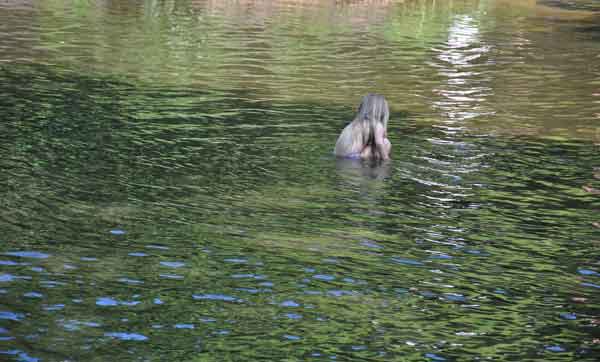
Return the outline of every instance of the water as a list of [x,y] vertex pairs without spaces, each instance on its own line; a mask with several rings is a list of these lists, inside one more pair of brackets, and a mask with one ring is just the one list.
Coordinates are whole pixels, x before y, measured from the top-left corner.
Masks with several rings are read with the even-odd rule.
[[[200,360],[447,361],[490,359],[500,361],[596,361],[599,351],[600,261],[598,257],[599,190],[600,54],[599,7],[596,1],[326,1],[9,1],[0,1],[0,188],[3,206],[0,212],[0,359],[12,361]],[[338,133],[353,114],[361,96],[371,90],[386,94],[392,109],[389,136],[394,148],[391,163],[375,167],[332,158],[331,152]]]

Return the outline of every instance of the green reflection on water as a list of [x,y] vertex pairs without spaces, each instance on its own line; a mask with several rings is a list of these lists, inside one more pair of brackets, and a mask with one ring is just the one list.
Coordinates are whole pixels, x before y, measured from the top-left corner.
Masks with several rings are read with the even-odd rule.
[[[592,172],[599,162],[594,136],[594,63],[583,69],[598,45],[573,31],[557,35],[547,28],[558,25],[550,19],[530,17],[529,6],[497,10],[492,2],[448,2],[418,1],[377,6],[315,7],[293,2],[289,9],[263,13],[259,5],[247,14],[240,5],[166,1],[130,5],[52,2],[39,5],[39,28],[47,31],[32,50],[33,66],[10,61],[0,69],[0,129],[3,196],[1,251],[32,250],[51,254],[46,260],[3,255],[0,259],[28,265],[1,264],[0,311],[23,313],[23,321],[0,320],[14,340],[2,341],[1,350],[18,349],[46,360],[164,359],[169,360],[302,360],[335,357],[339,360],[423,360],[429,352],[446,359],[489,358],[500,360],[592,360],[598,349],[592,342],[598,301],[597,276],[580,270],[597,271],[595,256],[598,199],[581,186],[600,187]],[[390,131],[394,151],[392,163],[375,167],[332,159],[330,153],[337,133],[353,113],[357,96],[372,88],[383,90],[394,106]],[[133,332],[149,337],[148,341],[118,341],[104,333]],[[548,44],[576,51],[566,64],[559,50],[543,52]],[[560,354],[544,350],[557,344],[566,350]],[[44,295],[38,299],[23,296],[33,290]],[[577,40],[574,47],[553,38]],[[559,316],[566,312],[577,315],[573,321]],[[196,55],[208,56],[208,62],[194,60]]]
[[[590,305],[573,303],[574,298],[597,299],[598,292],[577,282],[577,268],[593,266],[593,227],[599,200],[581,189],[582,184],[599,187],[591,172],[599,157],[590,142],[499,138],[466,133],[456,135],[417,125],[410,113],[394,115],[406,122],[403,139],[393,139],[396,154],[391,164],[374,167],[337,161],[328,156],[337,128],[322,121],[345,110],[311,104],[272,104],[243,101],[251,96],[145,88],[107,79],[89,79],[28,67],[3,71],[3,107],[8,126],[3,137],[3,166],[7,188],[2,216],[6,250],[42,250],[53,256],[36,264],[44,270],[8,287],[9,309],[27,312],[27,320],[10,325],[12,335],[21,336],[13,346],[30,351],[20,340],[41,327],[34,353],[100,360],[125,353],[156,358],[188,358],[202,360],[278,358],[305,359],[314,353],[349,358],[421,360],[424,354],[436,352],[446,358],[466,356],[535,359],[547,344],[569,347],[558,359],[588,358]],[[108,331],[139,333],[149,338],[149,343],[117,342],[103,335]],[[561,311],[576,312],[582,319],[567,323],[556,316]],[[22,299],[32,289],[45,292],[41,302]],[[37,308],[65,303],[65,311],[43,312]],[[184,261],[182,269],[167,269],[160,261]],[[5,270],[18,275],[31,275],[28,265]],[[101,327],[71,327],[75,321],[100,323]],[[117,306],[97,305],[99,298],[109,297]],[[175,329],[176,324],[194,324],[194,329]],[[216,295],[217,300],[196,299],[192,296]],[[125,235],[109,235],[113,228],[125,230]],[[47,279],[63,284],[45,288]]]
[[522,134],[569,138],[597,139],[598,102],[597,88],[600,71],[596,59],[600,45],[597,41],[597,13],[586,10],[586,0],[577,12],[550,6],[536,5],[534,1],[418,1],[306,2],[302,1],[275,2],[151,1],[127,3],[108,1],[100,3],[61,1],[34,2],[31,8],[6,7],[3,17],[5,30],[3,63],[28,62],[64,66],[81,74],[108,74],[153,86],[175,86],[190,89],[220,89],[225,92],[251,92],[256,100],[282,102],[307,101],[353,108],[361,94],[374,90],[384,94],[397,111],[415,111],[422,122],[431,125],[433,104],[450,100],[451,109],[471,113],[465,124],[496,133]]

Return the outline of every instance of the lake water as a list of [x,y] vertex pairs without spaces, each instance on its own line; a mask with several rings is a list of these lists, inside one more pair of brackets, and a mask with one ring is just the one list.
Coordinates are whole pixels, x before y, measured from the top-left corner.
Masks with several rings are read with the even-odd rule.
[[[390,1],[244,0],[168,1],[2,0],[0,12],[0,361],[597,361],[600,354],[600,91],[600,5],[599,1],[420,0]],[[380,166],[336,159],[331,155],[337,135],[353,116],[362,95],[372,91],[384,94],[392,107],[389,129],[393,160]]]

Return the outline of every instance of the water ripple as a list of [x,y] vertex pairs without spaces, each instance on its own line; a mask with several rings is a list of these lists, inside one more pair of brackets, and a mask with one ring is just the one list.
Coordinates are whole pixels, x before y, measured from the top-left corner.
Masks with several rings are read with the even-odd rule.
[[[510,0],[490,2],[380,1],[284,1],[96,2],[0,1],[0,154],[3,208],[0,214],[1,353],[11,360],[124,359],[177,360],[184,354],[201,353],[206,360],[304,360],[312,358],[335,360],[438,360],[487,359],[503,361],[542,357],[559,361],[593,361],[598,272],[595,246],[598,203],[598,154],[599,84],[597,20],[588,1],[543,1],[571,9]],[[353,115],[361,95],[371,91],[383,93],[392,107],[388,135],[393,147],[392,161],[379,165],[333,159],[330,151],[340,130]]]

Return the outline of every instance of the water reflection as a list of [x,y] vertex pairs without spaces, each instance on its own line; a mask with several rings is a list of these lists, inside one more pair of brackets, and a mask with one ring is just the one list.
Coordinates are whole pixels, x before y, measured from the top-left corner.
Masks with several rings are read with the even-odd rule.
[[[370,180],[376,180],[380,181],[388,178],[391,174],[391,162],[385,162],[371,163],[360,160],[338,158],[336,161],[336,167],[342,177],[348,180],[349,183],[353,184],[365,179]],[[380,185],[380,182],[376,183]]]
[[[596,134],[597,43],[577,32],[555,32],[552,26],[580,20],[552,20],[532,2],[442,2],[426,1],[290,1],[0,2],[1,53],[0,84],[0,160],[3,207],[0,211],[0,354],[10,360],[177,359],[184,358],[262,360],[382,360],[540,359],[593,361],[597,348],[593,338],[600,271],[594,258],[598,200],[592,191],[600,187],[591,170],[600,164],[591,134]],[[369,91],[383,92],[393,106],[389,132],[394,149],[390,163],[372,164],[332,158],[330,151],[341,126],[352,114],[356,97]]]

